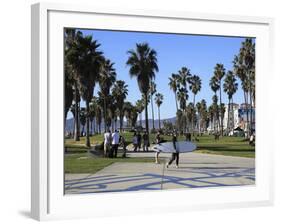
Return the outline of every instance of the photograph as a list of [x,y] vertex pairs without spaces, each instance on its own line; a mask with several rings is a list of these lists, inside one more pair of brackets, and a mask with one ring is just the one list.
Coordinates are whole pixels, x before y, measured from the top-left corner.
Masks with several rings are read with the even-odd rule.
[[63,32],[64,54],[64,96],[64,130],[64,162],[64,195],[103,193],[170,190],[179,189],[241,187],[255,185],[255,148],[256,136],[255,107],[256,103],[255,92],[255,64],[256,38],[249,36],[226,36],[180,33],[169,33],[65,27]]

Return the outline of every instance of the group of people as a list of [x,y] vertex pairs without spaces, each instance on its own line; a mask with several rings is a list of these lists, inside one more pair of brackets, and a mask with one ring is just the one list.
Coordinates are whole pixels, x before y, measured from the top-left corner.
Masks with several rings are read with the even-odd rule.
[[136,133],[135,131],[133,137],[133,139],[132,140],[134,148],[134,152],[139,151],[140,151],[142,142],[143,140],[143,151],[148,151],[149,143],[149,137],[147,133],[148,132],[143,132],[145,133],[141,136],[140,132]]
[[[123,145],[123,153],[122,157],[126,157],[126,144],[125,139],[116,129],[112,134],[110,130],[107,130],[104,134],[104,157],[108,157],[110,158],[117,157],[117,153],[118,151],[119,145]],[[149,137],[146,131],[142,136],[139,131],[138,133],[135,132],[132,140],[134,148],[134,152],[139,151],[140,151],[141,147],[142,144],[143,148],[143,152],[148,151],[149,143]],[[171,165],[174,160],[176,163],[176,168],[178,168],[179,162],[179,153],[176,146],[177,138],[177,134],[174,130],[172,138],[173,146],[175,150],[172,154],[171,158],[167,164],[166,165],[167,168]],[[161,143],[160,131],[156,134],[155,143],[157,144]],[[155,163],[159,163],[159,157],[160,151],[155,152]]]
[[122,135],[121,136],[117,130],[115,130],[112,134],[110,130],[107,130],[104,134],[104,157],[111,157],[109,158],[117,157],[117,153],[118,151],[119,145],[122,145],[123,147],[123,153],[122,157],[126,157],[126,144],[125,139]]

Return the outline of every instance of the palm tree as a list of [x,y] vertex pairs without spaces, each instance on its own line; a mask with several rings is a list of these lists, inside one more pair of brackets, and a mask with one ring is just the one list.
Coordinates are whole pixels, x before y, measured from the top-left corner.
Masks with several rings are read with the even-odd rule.
[[136,107],[137,106],[133,106],[132,108],[131,115],[131,124],[132,128],[135,128],[136,126],[138,115],[138,111]]
[[200,127],[203,127],[203,131],[207,130],[206,129],[207,119],[208,119],[207,104],[205,100],[203,98],[200,103],[200,111],[199,115],[200,113],[201,126],[199,126],[199,132],[201,131]]
[[171,78],[170,76],[169,79],[169,83],[170,89],[174,92],[175,96],[176,107],[176,111],[178,111],[178,107],[177,94],[176,95],[178,88],[178,82],[179,76],[176,74],[172,74]]
[[[101,71],[100,75],[99,80],[100,91],[103,97],[104,102],[103,105],[103,115],[104,121],[106,121],[108,117],[106,113],[107,113],[107,105],[108,97],[110,90],[110,89],[116,80],[116,73],[114,68],[113,67],[114,63],[110,63],[112,62],[108,59],[103,62]],[[106,122],[104,122],[104,130],[106,130]]]
[[[74,90],[73,94],[74,102],[74,114],[78,115],[79,113],[80,94],[79,93],[77,81],[78,79],[77,69],[75,67],[71,62],[73,58],[77,52],[72,47],[76,47],[77,50],[77,39],[80,34],[81,36],[81,32],[76,32],[76,30],[71,28],[67,28],[69,29],[65,29],[65,52],[64,56],[65,62],[65,99],[65,111],[67,111],[68,102],[70,101],[71,96],[70,89],[70,85],[73,85]],[[79,120],[79,116],[75,116],[74,119],[75,123],[74,128],[74,138],[75,142],[80,140],[79,136],[80,136]]]
[[124,109],[124,114],[126,118],[127,122],[127,127],[132,127],[131,120],[132,122],[132,116],[133,106],[131,102],[126,101],[125,103],[124,101],[123,111]]
[[[242,42],[241,48],[240,48],[238,56],[235,56],[234,61],[234,72],[240,79],[242,83],[242,88],[244,92],[244,96],[247,114],[247,124],[249,123],[248,128],[248,132],[252,131],[252,125],[253,121],[252,120],[253,102],[255,99],[255,44],[251,38],[246,38],[244,42]],[[248,116],[249,109],[248,105],[250,105],[250,124],[248,121],[249,121]]]
[[[195,75],[193,75],[189,80],[190,87],[189,85],[191,92],[192,90],[193,96],[193,105],[195,109],[195,97],[197,93],[201,90],[201,80],[199,76]],[[194,117],[192,120],[192,127],[194,133]]]
[[98,127],[97,128],[99,134],[101,134],[101,130],[102,116],[102,108],[100,104],[97,104],[96,111],[96,123]]
[[186,67],[182,67],[181,70],[178,71],[178,80],[179,84],[180,84],[185,88],[187,88],[187,84],[189,81],[191,77],[190,69],[189,69]]
[[112,89],[112,96],[116,99],[117,107],[119,111],[120,127],[120,131],[122,131],[123,125],[123,121],[124,113],[123,109],[124,101],[126,98],[128,94],[128,86],[125,82],[121,80],[117,80],[114,85]]
[[156,84],[155,82],[151,80],[150,87],[150,91],[149,89],[151,99],[151,103],[152,115],[152,122],[153,128],[152,126],[153,131],[155,128],[154,121],[154,117],[153,102],[153,96],[156,92]]
[[108,95],[108,102],[107,100],[108,104],[107,106],[108,116],[107,115],[109,121],[110,119],[111,129],[112,132],[117,129],[117,104],[116,100],[112,95]]
[[227,128],[229,134],[231,128],[235,128],[232,126],[234,126],[233,121],[231,127],[230,126],[230,107],[233,114],[233,96],[236,92],[238,88],[238,84],[236,81],[236,79],[232,71],[228,71],[226,76],[224,80],[224,84],[223,85],[224,91],[228,96],[228,111]]
[[158,116],[159,126],[159,130],[161,129],[161,125],[160,114],[160,107],[163,102],[163,95],[161,93],[157,93],[155,96],[155,102],[158,107]]
[[147,108],[148,104],[148,95],[150,83],[153,78],[155,78],[155,72],[158,72],[157,58],[157,54],[155,50],[150,48],[148,44],[146,43],[139,43],[141,44],[136,44],[136,49],[134,50],[130,50],[128,51],[129,57],[126,63],[126,64],[130,66],[129,72],[131,77],[136,77],[140,91],[144,96],[145,100],[145,114],[146,128],[146,132],[149,133],[148,116],[148,112]]
[[94,97],[91,101],[89,106],[90,106],[89,116],[90,122],[91,135],[93,135],[94,132],[95,134],[95,124],[94,120],[95,122],[96,110],[96,106],[97,106]]
[[219,112],[218,99],[217,95],[213,95],[212,99],[213,103],[212,104],[212,108],[214,115],[214,127],[216,133],[219,127],[220,127],[219,116]]
[[143,127],[142,126],[142,113],[144,109],[144,102],[142,98],[141,100],[137,100],[136,104],[136,108],[138,113],[140,117],[139,122],[139,126]]
[[186,88],[182,87],[178,89],[177,96],[180,106],[180,108],[182,111],[181,115],[181,119],[183,122],[184,131],[186,131],[187,125],[186,119],[184,119],[186,116],[186,106],[188,98],[188,92]]
[[[201,118],[201,102],[197,102],[196,105],[196,110],[198,115],[197,124],[197,129],[200,134],[200,128],[201,124],[200,126]],[[194,123],[194,119],[193,117],[193,121]]]
[[[220,104],[220,109],[224,108],[222,106],[222,98],[221,93],[222,83],[221,85],[222,79],[225,75],[225,69],[223,64],[216,64],[214,71],[214,75],[216,78],[218,82],[219,86],[219,90],[220,96],[219,94],[220,98],[219,96]],[[224,114],[222,112],[224,111],[220,110],[220,121],[221,134],[223,137],[223,118]]]
[[77,78],[78,83],[79,91],[86,105],[86,146],[90,147],[89,124],[89,104],[92,98],[94,90],[95,85],[99,78],[101,72],[101,68],[104,61],[103,54],[99,49],[100,45],[96,41],[92,39],[92,36],[83,36],[81,32],[78,30],[76,40],[71,47],[71,52],[68,58],[69,61],[72,65],[77,74],[78,80]]
[[177,93],[177,98],[179,101],[180,105],[180,109],[182,109],[184,111],[186,107],[186,103],[188,99],[188,93],[187,89],[186,89],[182,87],[182,88],[179,89]]

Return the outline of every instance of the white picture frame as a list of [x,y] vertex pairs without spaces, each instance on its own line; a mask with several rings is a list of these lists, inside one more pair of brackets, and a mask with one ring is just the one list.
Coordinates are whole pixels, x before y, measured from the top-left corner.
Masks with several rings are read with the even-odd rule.
[[[269,18],[208,14],[184,12],[152,11],[117,9],[99,9],[87,6],[40,3],[32,5],[32,132],[32,164],[31,175],[32,179],[31,188],[31,214],[34,219],[43,220],[70,218],[113,216],[130,214],[178,212],[195,209],[256,206],[263,205],[271,205],[273,201],[273,145],[270,140],[270,134],[263,130],[270,130],[270,119],[267,113],[268,100],[265,93],[271,93],[269,77],[273,68],[271,64],[273,44],[273,19]],[[63,31],[63,27],[97,28],[102,29],[181,33],[234,36],[256,36],[256,44],[257,56],[256,60],[257,106],[256,120],[257,125],[256,160],[256,184],[252,186],[188,190],[184,189],[167,191],[127,193],[114,193],[68,196],[63,193],[63,113]]]

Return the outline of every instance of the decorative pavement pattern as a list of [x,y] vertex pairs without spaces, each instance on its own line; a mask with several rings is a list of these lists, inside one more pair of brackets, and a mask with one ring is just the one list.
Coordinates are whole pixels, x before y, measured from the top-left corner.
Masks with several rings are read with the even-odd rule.
[[65,194],[84,194],[93,193],[116,192],[133,191],[150,190],[160,190],[180,188],[206,188],[230,186],[255,185],[255,176],[254,159],[230,157],[207,155],[196,155],[197,153],[188,154],[192,156],[185,156],[181,159],[180,168],[177,169],[172,166],[167,169],[163,164],[141,163],[115,163],[94,174],[66,174],[65,179]]

